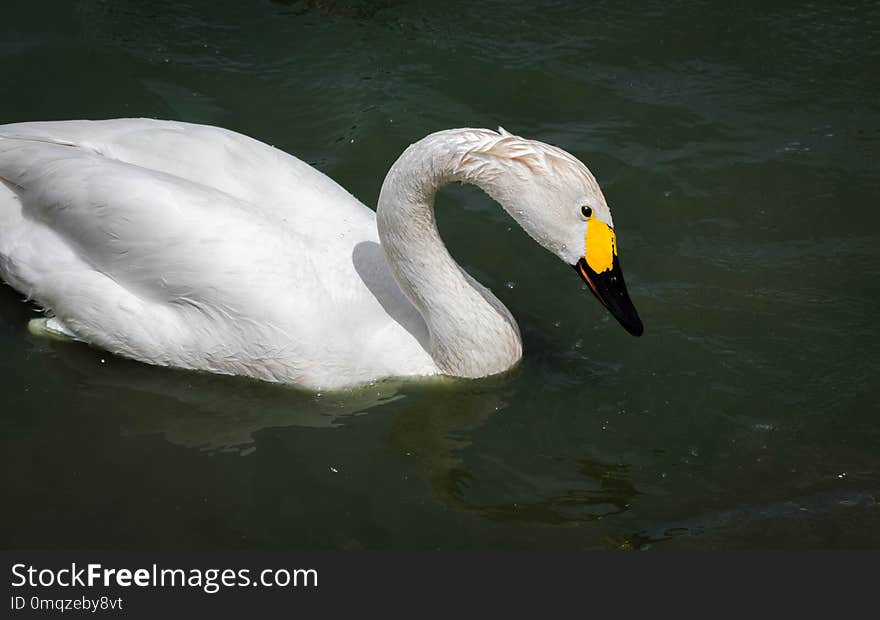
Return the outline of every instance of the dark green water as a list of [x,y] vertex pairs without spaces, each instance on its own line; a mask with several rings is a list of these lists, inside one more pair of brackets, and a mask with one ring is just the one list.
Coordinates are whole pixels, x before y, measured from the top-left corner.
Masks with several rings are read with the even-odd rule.
[[880,9],[875,2],[832,8],[798,2],[641,3],[628,9],[617,3],[266,1],[65,1],[4,3],[0,25],[0,122],[131,116],[170,118],[228,126],[290,151],[336,179],[366,203],[374,206],[385,171],[405,146],[433,130],[459,126],[498,126],[566,148],[592,167],[612,207],[630,291],[646,325],[646,336],[635,340],[608,317],[571,271],[528,239],[486,196],[467,186],[445,189],[437,202],[441,231],[456,258],[510,307],[524,332],[525,361],[508,376],[447,386],[386,385],[352,394],[318,396],[254,382],[141,366],[79,345],[47,342],[27,334],[26,321],[37,313],[7,286],[0,287],[0,443],[3,499],[0,526],[3,548],[235,547],[298,548],[630,547],[880,547],[880,421],[877,395],[880,292],[880,79]]

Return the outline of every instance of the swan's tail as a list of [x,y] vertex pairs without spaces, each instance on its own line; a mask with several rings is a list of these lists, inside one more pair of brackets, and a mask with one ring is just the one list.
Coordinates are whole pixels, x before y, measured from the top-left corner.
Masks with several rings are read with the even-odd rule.
[[75,335],[62,323],[55,317],[39,318],[33,319],[28,322],[28,329],[31,334],[55,340],[67,341],[71,341],[76,339]]

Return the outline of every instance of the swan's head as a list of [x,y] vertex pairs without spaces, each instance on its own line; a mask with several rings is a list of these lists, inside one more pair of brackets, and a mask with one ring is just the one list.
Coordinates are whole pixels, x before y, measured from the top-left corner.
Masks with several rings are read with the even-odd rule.
[[459,173],[467,180],[480,177],[480,183],[536,241],[575,269],[596,297],[630,334],[641,336],[643,325],[627,292],[618,254],[618,248],[612,217],[604,196],[595,179],[585,165],[572,155],[556,147],[510,134],[500,128],[497,137],[467,152],[461,159]]

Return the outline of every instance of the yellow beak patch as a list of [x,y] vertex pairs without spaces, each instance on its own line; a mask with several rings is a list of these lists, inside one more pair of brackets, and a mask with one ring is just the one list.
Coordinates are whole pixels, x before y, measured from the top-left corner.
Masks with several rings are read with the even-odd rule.
[[596,217],[590,217],[587,221],[587,228],[585,238],[585,259],[590,268],[597,274],[612,269],[614,258],[617,254],[615,231]]

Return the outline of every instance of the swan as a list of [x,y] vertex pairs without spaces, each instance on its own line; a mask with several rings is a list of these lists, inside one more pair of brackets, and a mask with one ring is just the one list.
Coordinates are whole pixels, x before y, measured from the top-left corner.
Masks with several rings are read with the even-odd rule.
[[218,127],[149,119],[31,122],[0,125],[0,277],[46,311],[46,317],[30,321],[33,333],[80,341],[144,363],[249,377],[316,390],[343,389],[388,378],[441,376],[479,378],[507,371],[522,358],[520,330],[507,307],[452,259],[439,235],[433,208],[435,192],[453,181],[477,185],[500,204],[534,240],[575,269],[594,295],[631,334],[640,335],[644,329],[624,283],[611,212],[593,175],[577,158],[559,148],[504,131],[466,128],[435,132],[408,147],[388,171],[374,212],[325,175],[295,157],[249,137]]

